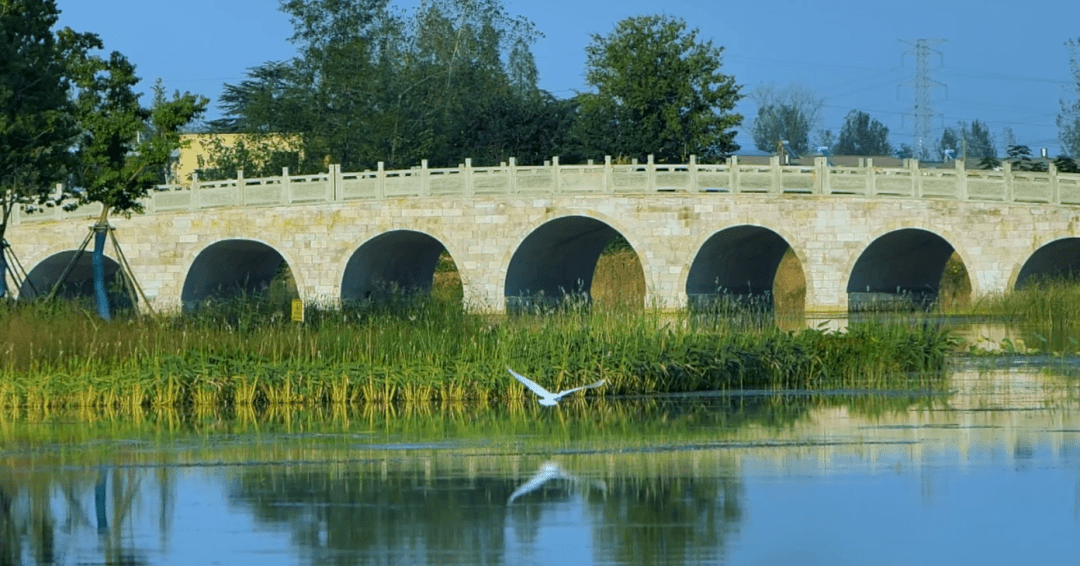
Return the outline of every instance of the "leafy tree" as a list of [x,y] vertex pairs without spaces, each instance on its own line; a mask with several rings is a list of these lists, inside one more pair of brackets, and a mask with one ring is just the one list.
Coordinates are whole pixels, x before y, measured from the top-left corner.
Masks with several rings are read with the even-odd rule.
[[1060,155],[1053,161],[1058,172],[1065,173],[1080,173],[1080,165],[1072,158],[1064,155]]
[[951,149],[955,158],[974,159],[996,156],[996,148],[994,139],[987,126],[979,120],[975,120],[969,124],[963,121],[958,122],[956,129],[946,127],[938,147],[943,157],[945,150]]
[[94,35],[74,33],[69,29],[53,32],[59,13],[54,0],[0,0],[0,298],[7,295],[7,278],[4,252],[6,228],[16,207],[35,206],[56,206],[60,201],[55,193],[55,183],[64,179],[71,164],[68,148],[78,131],[68,94],[68,61],[73,53],[92,47],[97,40]]
[[995,142],[994,138],[986,124],[975,119],[971,124],[961,123],[961,130],[964,146],[958,155],[962,155],[966,159],[979,159],[997,155]]
[[1013,145],[1008,147],[1007,156],[1013,171],[1046,171],[1046,164],[1033,161],[1031,157],[1031,151],[1029,147],[1025,145]]
[[348,169],[372,168],[381,160],[390,168],[410,166],[425,158],[434,166],[459,164],[464,158],[497,159],[492,148],[509,138],[521,143],[503,150],[531,152],[546,139],[566,137],[559,130],[549,131],[537,127],[563,127],[564,108],[537,88],[537,71],[529,46],[537,35],[529,21],[508,15],[498,0],[433,0],[424,2],[409,16],[388,11],[384,0],[295,0],[282,2],[281,7],[292,18],[299,55],[293,61],[265,64],[250,71],[248,80],[226,87],[222,98],[226,119],[210,124],[218,131],[295,133],[303,139],[304,170],[322,170],[329,161]]
[[111,317],[104,281],[103,250],[108,229],[107,218],[111,212],[129,213],[142,211],[141,199],[161,181],[161,172],[169,162],[173,151],[180,146],[180,130],[203,112],[208,101],[205,97],[175,93],[168,99],[160,82],[155,87],[155,104],[150,108],[142,107],[133,89],[138,83],[134,65],[118,52],[112,52],[109,57],[87,56],[73,59],[71,67],[75,89],[75,113],[81,130],[74,149],[78,164],[74,172],[79,204],[101,203],[103,210],[99,221],[95,227],[95,246],[93,258],[94,285],[99,315],[106,320]]
[[775,152],[779,141],[785,140],[794,151],[804,155],[810,151],[809,145],[810,131],[817,122],[822,100],[816,97],[807,89],[795,86],[779,91],[771,85],[756,88],[750,96],[758,105],[757,116],[751,128],[751,132],[755,146],[758,150],[766,152]]
[[819,129],[817,135],[817,139],[816,144],[819,151],[824,147],[824,153],[831,154],[837,142],[836,137],[830,129]]
[[219,104],[226,117],[208,122],[212,132],[229,133],[264,133],[295,132],[303,129],[306,112],[305,93],[299,91],[296,71],[291,62],[271,61],[248,70],[248,78],[237,84],[226,84],[219,98]]
[[893,151],[888,139],[889,130],[885,125],[861,111],[853,110],[846,117],[840,132],[838,142],[835,148],[835,153],[839,155],[855,155],[862,156],[891,155]]
[[[1001,136],[1002,147],[1004,151],[1001,153],[1007,153],[1009,147],[1015,145],[1018,143],[1014,132],[1011,127],[1006,127],[1002,129]],[[995,155],[1000,155],[999,153],[995,153]]]
[[733,128],[741,124],[742,116],[731,111],[741,96],[733,77],[720,73],[722,48],[698,39],[698,29],[687,30],[684,20],[665,16],[639,16],[620,21],[608,36],[593,35],[591,44],[586,47],[587,60],[586,83],[596,91],[580,95],[581,109],[577,135],[588,155],[596,157],[606,153],[642,159],[652,152],[660,162],[685,162],[692,153],[709,160],[721,158],[738,149]]
[[1071,156],[1075,158],[1080,158],[1080,40],[1070,40],[1065,43],[1070,52],[1070,68],[1073,79],[1076,83],[1075,89],[1078,99],[1071,102],[1060,101],[1061,111],[1056,120],[1059,130],[1059,136],[1064,150]]
[[954,158],[960,156],[962,144],[961,137],[957,135],[956,131],[949,127],[945,127],[938,145],[939,152],[944,160],[947,151],[951,151]]

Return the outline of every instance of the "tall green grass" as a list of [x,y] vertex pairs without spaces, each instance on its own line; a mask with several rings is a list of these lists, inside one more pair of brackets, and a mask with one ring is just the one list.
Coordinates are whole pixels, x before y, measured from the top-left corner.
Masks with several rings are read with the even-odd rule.
[[133,318],[105,323],[75,304],[0,306],[0,404],[11,406],[196,406],[425,402],[522,403],[532,396],[507,375],[508,365],[556,390],[603,378],[608,384],[595,395],[622,395],[752,388],[789,389],[931,387],[941,378],[945,356],[952,344],[944,331],[925,325],[854,325],[842,334],[811,329],[793,333],[759,327],[748,330],[714,321],[705,325],[685,317],[620,309],[566,309],[550,315],[496,317],[464,312],[459,302],[416,298],[389,306],[352,310],[309,310],[306,323],[299,324],[240,300],[185,317]]

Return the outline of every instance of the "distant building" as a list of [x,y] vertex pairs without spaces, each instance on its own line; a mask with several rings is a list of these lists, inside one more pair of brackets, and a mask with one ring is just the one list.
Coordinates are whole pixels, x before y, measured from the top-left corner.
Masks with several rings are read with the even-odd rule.
[[235,151],[241,144],[251,153],[257,163],[261,154],[276,152],[294,152],[299,154],[302,150],[302,142],[299,135],[275,133],[261,134],[226,133],[201,134],[184,134],[181,138],[181,147],[172,168],[172,182],[181,184],[190,182],[196,170],[216,169],[220,164],[215,162],[215,156]]

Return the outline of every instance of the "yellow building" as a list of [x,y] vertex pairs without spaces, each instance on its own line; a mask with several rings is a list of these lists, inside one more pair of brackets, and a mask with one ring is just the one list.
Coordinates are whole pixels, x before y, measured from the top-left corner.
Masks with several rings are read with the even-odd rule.
[[[283,152],[300,154],[302,150],[302,141],[299,135],[274,133],[260,134],[228,133],[198,134],[182,134],[179,153],[173,165],[171,175],[171,183],[186,184],[191,182],[193,174],[198,170],[215,169],[222,165],[216,161],[224,159],[233,163],[246,161],[260,167],[264,165],[269,154]],[[242,149],[248,153],[246,157],[239,154]]]

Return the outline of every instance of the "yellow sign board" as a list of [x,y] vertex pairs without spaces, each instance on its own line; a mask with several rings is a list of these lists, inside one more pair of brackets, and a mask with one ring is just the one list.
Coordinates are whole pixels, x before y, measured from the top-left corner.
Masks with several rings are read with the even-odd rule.
[[292,321],[297,322],[303,322],[304,318],[304,305],[302,299],[293,299],[291,305],[291,317]]

